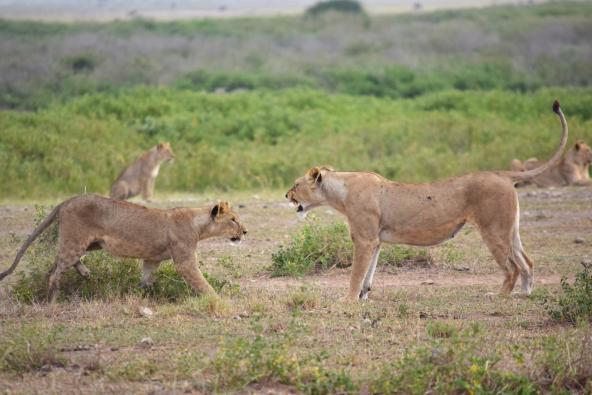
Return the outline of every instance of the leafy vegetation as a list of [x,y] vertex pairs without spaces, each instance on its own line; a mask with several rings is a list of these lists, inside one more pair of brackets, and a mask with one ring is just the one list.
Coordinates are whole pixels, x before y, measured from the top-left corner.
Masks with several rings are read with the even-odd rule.
[[478,170],[508,168],[511,158],[548,157],[556,147],[559,137],[559,123],[549,107],[552,100],[559,97],[569,121],[572,139],[592,140],[592,92],[588,89],[543,89],[531,94],[510,93],[505,91],[481,92],[446,91],[421,96],[415,99],[398,101],[343,95],[330,95],[318,90],[299,89],[276,92],[258,91],[219,95],[160,88],[139,88],[115,94],[97,93],[70,102],[33,113],[10,111],[0,112],[0,159],[4,166],[0,176],[0,198],[43,197],[92,192],[104,194],[121,170],[144,151],[163,140],[170,141],[177,157],[176,163],[163,165],[155,191],[173,191],[236,190],[287,187],[311,165],[329,164],[339,170],[374,171],[402,182],[428,181]]
[[[318,271],[327,270],[336,267],[346,267],[352,265],[353,247],[347,226],[342,223],[335,223],[328,225],[321,225],[314,221],[306,224],[299,233],[294,236],[290,245],[281,247],[272,256],[271,276],[303,276]],[[384,246],[379,257],[379,265],[401,266],[407,262],[429,262],[429,258],[425,249],[420,249],[404,246]]]
[[345,13],[360,14],[364,13],[363,7],[358,1],[352,0],[324,0],[326,1],[321,1],[308,8],[305,13],[305,15],[310,16],[318,16],[324,13],[331,12],[340,12]]
[[581,321],[592,322],[592,272],[586,267],[576,274],[573,284],[570,284],[566,277],[562,277],[561,282],[562,294],[556,297],[545,297],[543,301],[545,308],[552,319],[559,322],[567,322],[575,325]]

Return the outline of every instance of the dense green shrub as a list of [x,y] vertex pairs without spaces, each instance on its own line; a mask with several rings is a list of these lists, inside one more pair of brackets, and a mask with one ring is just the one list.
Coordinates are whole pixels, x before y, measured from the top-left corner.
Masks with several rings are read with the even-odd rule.
[[592,322],[592,272],[587,267],[583,270],[577,273],[573,284],[569,283],[566,277],[561,278],[561,286],[563,293],[559,296],[555,298],[547,297],[543,300],[544,307],[552,319],[559,322],[567,322],[572,324],[576,324],[580,321],[587,321]]
[[318,16],[325,13],[330,12],[335,12],[355,14],[364,14],[364,10],[362,6],[358,1],[352,0],[324,0],[326,1],[321,1],[308,8],[305,12],[305,16]]
[[[280,246],[278,250],[272,254],[272,265],[270,269],[272,276],[301,276],[335,267],[346,267],[352,265],[353,253],[353,247],[347,226],[342,223],[335,223],[327,225],[321,225],[316,222],[309,222],[302,228],[301,232],[295,235],[290,245],[286,246]],[[379,265],[385,265],[400,266],[407,262],[430,262],[426,250],[403,246],[383,246],[379,259]]]
[[421,96],[412,100],[392,100],[328,94],[318,90],[296,89],[277,91],[255,91],[219,95],[162,88],[138,88],[115,93],[92,94],[71,102],[34,113],[11,111],[0,112],[0,158],[2,164],[0,199],[66,195],[86,192],[106,193],[121,170],[144,151],[162,140],[169,140],[177,156],[175,163],[164,165],[156,184],[156,198],[161,191],[237,190],[267,188],[286,188],[311,165],[328,164],[339,170],[375,171],[389,178],[404,182],[427,181],[478,170],[507,168],[512,158],[548,157],[558,144],[559,123],[549,107],[553,99],[559,98],[570,123],[571,137],[592,141],[592,94],[589,89],[542,89],[533,93],[521,94],[504,91],[480,92],[443,91]]

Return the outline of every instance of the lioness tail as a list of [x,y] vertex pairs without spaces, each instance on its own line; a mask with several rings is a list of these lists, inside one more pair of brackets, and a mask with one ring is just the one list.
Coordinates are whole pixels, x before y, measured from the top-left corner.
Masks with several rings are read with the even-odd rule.
[[552,107],[554,112],[559,116],[562,127],[562,137],[558,148],[550,160],[536,168],[528,171],[515,171],[503,172],[504,175],[511,177],[514,182],[529,180],[541,174],[559,162],[562,154],[566,146],[568,137],[568,127],[566,119],[561,109],[559,101],[555,100]]
[[10,268],[0,274],[0,280],[12,273],[15,269],[17,265],[27,249],[33,242],[55,219],[63,203],[61,203],[52,210],[52,211],[41,223],[32,233],[18,251],[14,261]]

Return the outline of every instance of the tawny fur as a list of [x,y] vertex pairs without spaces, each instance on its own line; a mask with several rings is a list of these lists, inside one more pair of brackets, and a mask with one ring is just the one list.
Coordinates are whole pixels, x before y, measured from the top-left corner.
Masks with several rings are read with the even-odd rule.
[[201,293],[214,294],[215,292],[205,279],[197,266],[196,251],[198,241],[217,236],[230,237],[232,241],[239,241],[248,232],[226,202],[220,203],[212,207],[157,209],[94,195],[82,195],[68,200],[58,205],[34,231],[19,250],[11,267],[0,275],[0,280],[13,272],[29,245],[55,220],[59,221],[58,251],[54,265],[49,274],[48,299],[54,302],[58,289],[60,277],[64,271],[73,266],[77,269],[80,274],[86,277],[91,273],[79,260],[88,250],[104,249],[115,256],[142,259],[144,263],[144,284],[149,285],[153,282],[152,274],[162,261],[172,259],[177,270],[193,289]]
[[[592,162],[592,149],[581,140],[575,143],[566,153],[564,157],[556,164],[542,174],[534,178],[530,181],[523,182],[517,185],[522,186],[532,183],[539,187],[564,186],[588,186],[592,185],[592,181],[589,174],[589,169]],[[511,163],[511,169],[515,171],[527,171],[541,166],[544,163],[535,158],[531,158],[523,162],[517,159],[513,159]]]
[[157,145],[140,156],[137,160],[124,170],[113,184],[110,193],[110,197],[119,200],[125,200],[135,196],[141,194],[144,200],[149,201],[154,194],[155,181],[160,169],[161,164],[165,161],[169,161],[174,159],[174,154],[168,142],[162,142]]
[[503,271],[505,277],[501,292],[506,294],[511,292],[519,275],[521,279],[523,294],[530,294],[533,286],[533,262],[526,254],[520,240],[518,198],[513,184],[538,176],[559,161],[567,141],[567,124],[557,101],[552,108],[559,116],[562,126],[562,138],[557,151],[550,161],[538,168],[523,172],[494,171],[472,173],[438,182],[422,184],[404,184],[391,181],[377,174],[362,172],[337,172],[325,167],[315,167],[296,180],[294,186],[286,193],[286,198],[296,205],[299,213],[304,214],[314,207],[329,205],[347,217],[351,237],[354,244],[354,260],[347,299],[366,298],[371,288],[381,243],[397,243],[420,246],[435,245],[451,238],[468,222],[476,225],[486,245]]

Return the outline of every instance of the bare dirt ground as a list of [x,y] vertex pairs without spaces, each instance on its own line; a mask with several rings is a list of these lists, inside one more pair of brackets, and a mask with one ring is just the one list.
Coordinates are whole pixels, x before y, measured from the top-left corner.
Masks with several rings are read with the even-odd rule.
[[[24,305],[10,300],[11,277],[0,284],[0,338],[24,337],[34,328],[59,331],[51,342],[58,345],[60,356],[66,361],[62,365],[21,372],[0,372],[0,393],[142,393],[205,392],[220,391],[210,383],[222,380],[212,364],[222,344],[233,339],[250,339],[260,330],[271,341],[296,332],[299,340],[291,346],[298,355],[325,350],[331,356],[325,362],[329,367],[345,369],[362,382],[386,362],[404,353],[410,345],[426,341],[425,326],[429,320],[443,320],[461,328],[476,322],[485,326],[488,337],[484,346],[505,355],[508,341],[534,354],[540,347],[540,339],[549,335],[572,337],[572,329],[550,323],[536,296],[545,293],[557,293],[562,275],[572,278],[581,267],[579,262],[592,259],[592,188],[540,189],[520,190],[522,242],[535,263],[535,297],[528,298],[485,296],[501,287],[502,275],[474,228],[466,227],[453,240],[428,250],[434,263],[429,267],[383,267],[378,269],[370,301],[354,306],[340,306],[335,302],[347,290],[349,269],[332,269],[325,273],[299,278],[269,276],[270,256],[281,244],[286,245],[304,224],[297,219],[292,207],[280,200],[281,191],[261,197],[246,194],[236,195],[231,201],[249,230],[249,237],[238,248],[218,238],[199,244],[200,266],[206,271],[241,286],[238,294],[224,296],[227,305],[219,311],[205,309],[196,297],[179,303],[163,303],[137,297],[106,301],[79,301],[53,305]],[[0,206],[0,271],[9,266],[19,245],[33,228],[34,204],[12,204]],[[203,205],[216,200],[209,197],[171,196],[154,204],[158,206]],[[243,392],[289,392],[295,390],[273,382],[228,389]],[[344,221],[340,214],[322,207],[316,211],[317,222]],[[312,295],[311,306],[296,314],[293,305],[303,292]],[[238,268],[232,273],[218,265],[220,256],[227,256]],[[148,306],[156,313],[150,319],[137,314],[138,306]],[[507,357],[502,357],[502,364],[511,369],[524,369]],[[155,344],[145,349],[139,343],[144,336],[151,336]],[[378,327],[365,328],[368,317],[381,323]]]

